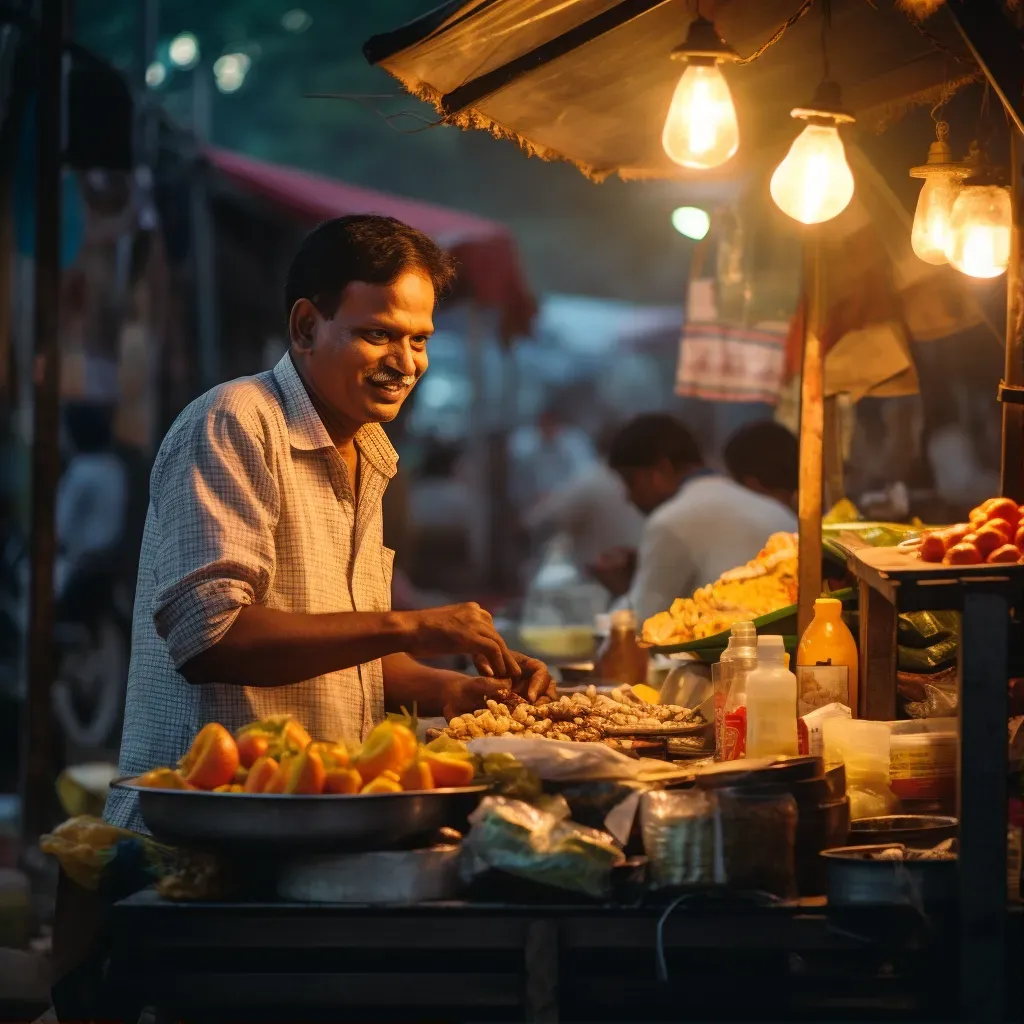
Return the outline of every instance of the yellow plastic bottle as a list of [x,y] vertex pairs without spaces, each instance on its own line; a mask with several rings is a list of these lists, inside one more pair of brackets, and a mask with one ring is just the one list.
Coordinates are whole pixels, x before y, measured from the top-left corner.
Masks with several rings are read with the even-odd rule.
[[858,700],[858,652],[854,637],[842,618],[842,602],[834,598],[820,598],[815,601],[814,616],[800,640],[796,654],[798,712],[801,716],[817,708],[836,702],[849,706],[856,717]]

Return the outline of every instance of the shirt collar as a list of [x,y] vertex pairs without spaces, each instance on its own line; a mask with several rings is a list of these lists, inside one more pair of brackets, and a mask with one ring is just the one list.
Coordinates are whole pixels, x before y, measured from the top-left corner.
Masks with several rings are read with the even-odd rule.
[[[284,412],[292,448],[309,451],[335,447],[309,396],[309,395],[287,351],[272,371],[282,396]],[[393,478],[397,471],[398,456],[382,427],[374,422],[363,426],[354,438],[361,454],[365,456],[372,466],[388,478]]]

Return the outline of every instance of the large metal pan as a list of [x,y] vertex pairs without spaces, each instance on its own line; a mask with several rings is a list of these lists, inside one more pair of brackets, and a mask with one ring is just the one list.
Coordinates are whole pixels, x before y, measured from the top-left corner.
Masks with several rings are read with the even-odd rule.
[[467,818],[489,787],[485,785],[420,792],[314,796],[231,793],[153,789],[119,781],[117,787],[137,792],[141,817],[156,839],[174,845],[202,848],[243,848],[250,853],[353,852],[412,848],[428,842],[440,827],[465,828]]

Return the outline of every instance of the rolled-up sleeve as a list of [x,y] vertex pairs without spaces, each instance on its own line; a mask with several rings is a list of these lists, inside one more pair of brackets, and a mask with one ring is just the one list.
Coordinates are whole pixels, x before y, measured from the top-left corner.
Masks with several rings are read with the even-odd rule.
[[267,459],[264,433],[259,416],[216,404],[158,464],[153,475],[152,506],[160,525],[161,540],[156,562],[152,611],[157,632],[164,640],[177,670],[224,637],[243,606],[264,601],[275,574],[274,532],[280,508],[277,482]]

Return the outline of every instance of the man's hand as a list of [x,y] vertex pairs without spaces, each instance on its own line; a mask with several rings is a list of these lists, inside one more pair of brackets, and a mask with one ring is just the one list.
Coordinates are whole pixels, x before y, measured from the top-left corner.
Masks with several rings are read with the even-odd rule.
[[554,697],[555,685],[543,662],[512,651],[512,657],[518,660],[521,671],[519,679],[514,682],[508,679],[499,679],[459,675],[447,681],[444,687],[444,717],[449,720],[458,715],[469,713],[485,706],[488,699],[500,700],[499,693],[504,690],[514,690],[532,703],[543,696]]
[[457,654],[465,654],[471,656],[480,675],[496,679],[509,679],[518,682],[522,674],[520,657],[513,654],[495,628],[491,615],[474,602],[407,613],[412,623],[410,641],[405,651],[415,657],[434,657]]
[[637,564],[637,553],[635,549],[619,547],[602,553],[588,569],[593,577],[616,597],[620,597],[629,591]]

